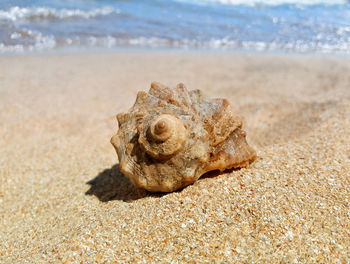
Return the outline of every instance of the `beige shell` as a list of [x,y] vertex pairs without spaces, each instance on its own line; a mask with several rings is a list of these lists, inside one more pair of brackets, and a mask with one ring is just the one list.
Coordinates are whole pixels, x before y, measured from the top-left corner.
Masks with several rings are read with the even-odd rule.
[[149,92],[139,92],[134,106],[126,113],[117,114],[119,129],[116,135],[112,137],[111,141],[117,152],[119,159],[121,172],[126,175],[135,186],[154,192],[170,192],[191,184],[197,180],[200,176],[209,171],[245,167],[256,158],[255,152],[247,143],[240,119],[232,114],[227,99],[205,99],[199,90],[188,91],[183,84],[178,84],[173,90],[159,83],[152,83]]

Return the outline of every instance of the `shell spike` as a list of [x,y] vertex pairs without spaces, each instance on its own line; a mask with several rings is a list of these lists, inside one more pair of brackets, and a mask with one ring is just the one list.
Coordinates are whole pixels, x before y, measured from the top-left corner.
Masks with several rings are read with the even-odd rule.
[[116,116],[118,123],[119,128],[127,119],[127,114],[123,113],[120,113],[116,115]]

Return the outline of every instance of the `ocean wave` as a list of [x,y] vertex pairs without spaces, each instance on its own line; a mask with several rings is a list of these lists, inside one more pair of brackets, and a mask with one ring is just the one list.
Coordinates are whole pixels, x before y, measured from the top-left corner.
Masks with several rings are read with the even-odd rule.
[[10,21],[31,20],[36,20],[59,19],[65,19],[80,18],[87,19],[99,16],[109,15],[113,13],[119,14],[120,10],[112,8],[107,6],[88,10],[74,9],[59,9],[44,7],[39,7],[31,8],[15,6],[7,10],[0,10],[0,20]]
[[31,36],[35,41],[30,44],[23,44],[7,45],[0,42],[0,53],[14,52],[17,53],[32,51],[51,50],[55,48],[66,48],[70,47],[75,48],[118,48],[125,47],[148,48],[164,48],[187,49],[199,49],[228,50],[238,50],[264,52],[274,52],[278,51],[287,52],[308,53],[312,52],[321,53],[350,54],[350,42],[342,40],[331,44],[314,41],[310,42],[304,41],[299,41],[283,43],[275,42],[253,41],[238,41],[227,38],[213,39],[205,41],[198,41],[189,39],[175,40],[171,40],[163,38],[152,37],[148,38],[144,37],[130,38],[126,38],[107,35],[103,37],[96,37],[92,36],[81,38],[56,39],[52,34],[47,36],[35,31],[28,30],[26,34]]
[[55,48],[57,43],[55,37],[52,35],[45,35],[40,32],[32,30],[24,29],[21,30],[16,32],[13,32],[10,36],[11,39],[15,39],[26,38],[28,42],[27,44],[10,44],[0,43],[0,53],[11,52],[21,52],[30,51],[49,50]]
[[291,5],[301,6],[324,5],[342,5],[349,4],[349,0],[178,0],[178,2],[185,2],[197,4],[216,4],[231,5],[235,5],[252,6],[250,7],[258,6],[262,6],[266,5],[268,6]]

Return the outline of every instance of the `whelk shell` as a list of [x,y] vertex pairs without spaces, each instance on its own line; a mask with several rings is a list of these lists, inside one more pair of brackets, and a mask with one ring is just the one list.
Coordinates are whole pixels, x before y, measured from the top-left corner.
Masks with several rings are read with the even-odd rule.
[[205,99],[200,90],[188,91],[184,85],[180,83],[173,89],[159,83],[153,82],[148,93],[139,91],[134,106],[126,113],[117,114],[119,126],[117,134],[112,137],[111,142],[115,148],[119,158],[121,172],[125,174],[136,187],[143,188],[153,192],[171,192],[193,183],[202,175],[209,171],[245,167],[256,158],[256,152],[246,143],[246,133],[242,129],[242,123],[240,119],[232,114],[228,101],[224,99]]

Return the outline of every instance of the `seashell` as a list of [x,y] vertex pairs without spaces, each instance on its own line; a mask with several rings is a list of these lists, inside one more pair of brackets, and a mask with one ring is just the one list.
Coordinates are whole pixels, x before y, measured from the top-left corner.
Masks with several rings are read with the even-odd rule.
[[211,171],[245,167],[256,158],[256,152],[246,143],[246,133],[242,129],[242,123],[240,119],[232,114],[228,101],[224,99],[205,99],[200,90],[188,91],[184,85],[180,83],[173,90],[160,83],[153,82],[148,93],[139,91],[134,106],[126,113],[121,113],[117,115],[119,127],[117,134],[112,137],[111,142],[115,148],[119,159],[121,172],[126,175],[135,186],[153,192],[171,192],[193,183],[205,173]]

